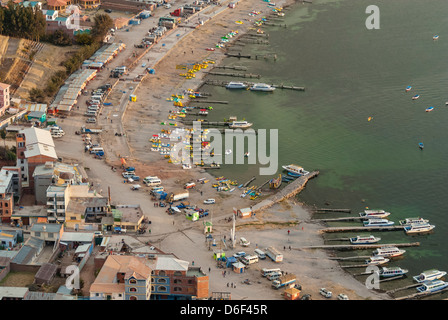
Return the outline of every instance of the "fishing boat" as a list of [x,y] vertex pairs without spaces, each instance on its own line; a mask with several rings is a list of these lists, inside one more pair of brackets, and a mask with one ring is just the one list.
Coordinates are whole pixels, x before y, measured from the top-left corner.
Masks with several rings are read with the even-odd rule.
[[439,35],[434,35],[433,38],[433,40],[438,40],[439,39]]
[[215,51],[215,48],[207,48],[204,50],[211,51]]
[[254,91],[258,91],[271,92],[275,90],[275,87],[264,83],[255,83],[257,84],[253,84],[250,88],[250,90]]
[[417,282],[421,283],[425,281],[431,281],[440,279],[446,275],[447,273],[448,272],[438,270],[436,269],[432,269],[424,271],[422,273],[418,275],[413,277],[413,279]]
[[359,213],[360,217],[371,218],[381,218],[379,219],[385,218],[390,215],[390,213],[383,210],[364,210],[364,212]]
[[433,108],[432,106],[425,109],[426,112],[430,112],[434,110],[434,106]]
[[404,227],[404,232],[405,230],[406,234],[415,234],[429,232],[435,228],[435,226],[428,223],[426,224],[411,224]]
[[229,82],[226,86],[227,89],[246,89],[247,87],[247,85],[242,82]]
[[405,90],[407,91],[405,92],[409,92],[412,88],[411,86],[407,86]]
[[417,287],[417,290],[421,293],[432,293],[440,291],[448,287],[448,282],[445,282],[441,280],[433,280],[431,281],[427,281],[422,284],[422,286]]
[[382,256],[373,256],[366,260],[365,259],[365,263],[368,265],[379,265],[384,264],[390,261],[389,259]]
[[283,169],[290,173],[304,175],[308,174],[309,172],[304,170],[301,166],[293,164],[288,165],[282,166]]
[[388,278],[386,277],[404,276],[408,271],[407,269],[403,269],[399,267],[390,267],[392,268],[383,267],[382,270],[376,272],[379,274],[380,277]]
[[416,224],[425,224],[429,222],[429,220],[418,217],[419,218],[408,218],[399,221],[399,224],[405,226],[405,225]]
[[417,95],[414,95],[412,98],[412,100],[416,100],[420,97],[417,93]]
[[423,150],[424,148],[424,144],[421,142],[418,144],[420,149]]
[[271,179],[269,183],[270,188],[273,189],[277,189],[281,186],[282,180],[282,176],[280,173],[279,176],[276,178]]
[[208,111],[206,109],[202,109],[199,111],[199,115],[208,115]]
[[394,222],[386,219],[372,218],[374,219],[368,219],[368,220],[363,222],[363,225],[366,227],[387,226],[391,226],[395,223]]
[[382,248],[377,248],[377,249],[373,251],[373,256],[379,256],[387,258],[395,257],[403,255],[406,251],[402,249],[400,249],[396,247],[380,247]]
[[299,177],[305,174],[294,173],[292,172],[287,172],[287,175],[293,178],[294,179]]
[[351,245],[352,244],[370,244],[378,242],[382,239],[381,238],[373,236],[374,235],[358,235],[358,236],[350,238]]
[[246,121],[234,121],[228,126],[232,129],[246,129],[251,127],[252,125],[253,124]]

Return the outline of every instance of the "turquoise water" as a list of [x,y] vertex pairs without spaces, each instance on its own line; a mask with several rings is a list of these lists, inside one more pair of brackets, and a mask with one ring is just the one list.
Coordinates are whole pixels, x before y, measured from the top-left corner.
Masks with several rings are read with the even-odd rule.
[[[384,243],[421,241],[420,247],[408,248],[404,258],[390,265],[400,266],[410,270],[408,279],[426,269],[435,268],[448,271],[448,248],[443,245],[448,228],[446,199],[448,170],[448,132],[446,124],[448,117],[448,52],[448,32],[444,31],[448,23],[448,8],[445,1],[437,0],[427,2],[412,0],[396,0],[377,4],[380,10],[380,30],[369,30],[365,28],[366,8],[371,1],[317,1],[310,5],[296,5],[287,11],[284,20],[288,27],[263,27],[269,35],[269,45],[252,45],[244,47],[242,53],[275,53],[278,57],[277,61],[269,60],[227,59],[224,64],[243,65],[249,68],[248,72],[262,75],[261,82],[307,87],[305,92],[278,89],[272,94],[244,91],[230,91],[220,87],[207,86],[202,89],[212,93],[214,100],[228,100],[230,105],[215,105],[208,120],[220,120],[234,115],[254,123],[254,129],[279,129],[279,173],[283,164],[298,163],[308,170],[320,170],[319,178],[310,181],[305,190],[297,196],[299,200],[318,207],[349,208],[356,214],[366,208],[381,208],[391,212],[390,219],[396,222],[407,217],[422,216],[437,226],[433,234],[410,237],[401,232],[374,233],[382,237]],[[258,167],[246,165],[225,166],[218,173],[243,182],[258,174]],[[256,184],[261,184],[269,178],[257,176]],[[424,112],[429,105],[435,107],[434,112]],[[421,95],[417,101],[410,100],[415,93]],[[423,151],[418,148],[419,141],[426,145]],[[411,92],[404,92],[407,85],[413,86]],[[441,36],[436,42],[432,38],[435,33]],[[348,214],[332,214],[333,218]],[[229,81],[237,79],[220,77]]]

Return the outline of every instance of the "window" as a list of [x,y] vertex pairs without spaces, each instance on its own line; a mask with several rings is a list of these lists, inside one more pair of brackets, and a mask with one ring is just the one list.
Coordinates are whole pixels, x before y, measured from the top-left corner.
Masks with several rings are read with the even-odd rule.
[[139,299],[135,296],[130,296],[130,298],[128,299],[133,300],[137,300]]
[[174,276],[182,276],[182,273],[179,271],[175,271],[174,274]]
[[166,283],[167,282],[166,279],[162,278],[160,278],[159,280],[158,278],[158,283]]
[[130,279],[129,282],[131,284],[136,284],[137,283],[136,279]]
[[174,283],[177,284],[181,284],[182,282],[182,280],[180,279],[174,279]]
[[164,271],[159,271],[159,276],[166,276],[166,272]]
[[158,291],[162,292],[166,292],[167,290],[168,289],[164,286],[159,286],[158,289]]
[[132,287],[128,290],[131,292],[137,292],[137,289],[134,287]]
[[182,288],[180,287],[174,287],[174,292],[178,292],[182,291]]
[[41,233],[40,232],[36,232],[33,234],[37,237],[40,237],[41,235]]

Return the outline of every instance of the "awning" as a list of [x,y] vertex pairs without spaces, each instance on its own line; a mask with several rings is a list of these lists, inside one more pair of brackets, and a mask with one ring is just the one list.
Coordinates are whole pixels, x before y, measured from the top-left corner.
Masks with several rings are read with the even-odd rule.
[[47,217],[38,217],[37,219],[37,223],[47,223]]

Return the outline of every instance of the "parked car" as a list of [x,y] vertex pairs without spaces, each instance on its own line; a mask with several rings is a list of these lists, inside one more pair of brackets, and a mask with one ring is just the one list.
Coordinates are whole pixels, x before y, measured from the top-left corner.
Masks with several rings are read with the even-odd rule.
[[96,119],[94,118],[89,118],[85,121],[88,123],[96,123]]
[[346,294],[342,294],[342,293],[337,296],[338,300],[349,300],[348,296]]
[[327,298],[331,298],[332,296],[332,292],[330,291],[325,288],[321,288],[320,290],[320,294]]
[[302,296],[301,299],[302,300],[312,300],[311,295],[310,294],[306,294]]
[[215,204],[215,199],[206,199],[208,200],[204,200],[204,204]]

